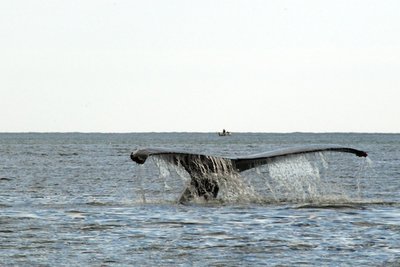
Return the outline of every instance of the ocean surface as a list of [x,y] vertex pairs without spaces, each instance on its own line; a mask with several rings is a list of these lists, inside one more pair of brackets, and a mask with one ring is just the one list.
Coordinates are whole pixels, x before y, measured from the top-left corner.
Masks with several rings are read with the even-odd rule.
[[[400,134],[326,134],[298,133],[283,134],[261,133],[235,133],[227,137],[220,137],[215,133],[131,133],[127,134],[39,133],[0,133],[0,266],[400,266]],[[234,157],[294,146],[302,146],[311,144],[339,144],[367,151],[369,155],[367,159],[346,153],[318,153],[284,159],[243,173],[239,176],[221,178],[221,189],[217,199],[209,202],[199,198],[185,205],[177,204],[177,200],[190,179],[184,170],[167,164],[157,157],[152,157],[142,166],[130,160],[130,153],[139,147],[159,147],[213,155]]]

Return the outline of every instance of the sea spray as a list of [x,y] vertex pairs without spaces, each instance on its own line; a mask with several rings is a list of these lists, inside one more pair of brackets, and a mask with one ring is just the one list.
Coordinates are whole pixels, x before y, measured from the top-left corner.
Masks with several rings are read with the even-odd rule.
[[311,165],[311,163],[306,160],[304,156],[299,156],[292,158],[287,158],[277,161],[272,161],[267,165],[270,177],[269,188],[273,190],[275,196],[280,198],[276,200],[290,200],[302,202],[306,201],[310,199],[314,199],[318,197],[319,188],[321,184],[319,170]]
[[243,174],[246,177],[251,177],[251,183],[256,190],[259,196],[266,200],[278,202],[305,203],[340,203],[357,202],[361,201],[362,191],[363,179],[367,170],[364,163],[366,160],[356,162],[346,161],[346,168],[343,168],[345,159],[341,159],[341,164],[339,164],[332,153],[326,152],[322,153],[313,153],[305,155],[298,155],[277,159],[270,160],[266,165],[258,167]]
[[136,200],[143,203],[150,204],[173,202],[183,187],[180,177],[183,176],[176,175],[173,171],[175,170],[168,163],[156,157],[151,157],[146,164],[140,165],[135,165],[134,185],[134,189]]
[[247,183],[246,179],[238,173],[233,172],[227,175],[219,177],[220,192],[218,198],[225,202],[232,203],[240,203],[257,202],[259,201],[259,197],[251,184]]

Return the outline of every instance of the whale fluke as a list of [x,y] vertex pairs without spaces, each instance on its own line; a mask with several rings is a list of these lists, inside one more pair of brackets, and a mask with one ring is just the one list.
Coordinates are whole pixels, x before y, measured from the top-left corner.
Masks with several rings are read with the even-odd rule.
[[258,166],[266,164],[272,159],[294,155],[310,153],[323,152],[328,151],[337,152],[350,153],[354,154],[359,157],[366,157],[368,156],[367,152],[347,147],[332,145],[310,145],[312,146],[295,147],[276,150],[258,154],[255,154],[234,159],[232,159],[236,167],[237,171],[241,172]]
[[179,201],[181,203],[186,202],[193,198],[193,194],[207,198],[216,198],[219,190],[218,181],[208,174],[217,173],[238,173],[266,164],[272,160],[295,155],[328,151],[334,152],[351,153],[359,157],[368,157],[367,152],[348,147],[333,145],[312,145],[308,146],[296,147],[282,149],[256,154],[238,157],[220,157],[203,154],[192,153],[175,150],[159,148],[148,148],[138,149],[130,154],[130,158],[138,164],[144,164],[149,156],[160,156],[165,160],[177,166],[182,166],[188,172],[191,177],[191,186],[195,189],[195,193],[187,188],[184,192]]

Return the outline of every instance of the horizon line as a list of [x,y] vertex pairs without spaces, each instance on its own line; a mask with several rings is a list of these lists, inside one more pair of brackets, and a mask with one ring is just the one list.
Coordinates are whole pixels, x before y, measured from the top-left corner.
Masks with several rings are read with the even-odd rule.
[[[138,131],[126,132],[120,131],[122,132],[94,131],[0,131],[0,134],[140,134],[163,134],[180,133],[203,134],[218,133],[218,131],[191,131],[193,132],[187,131]],[[254,133],[255,134],[259,133],[272,134],[400,134],[400,132],[379,132],[373,131],[369,132],[359,131],[328,131],[324,132],[312,131],[291,131],[285,132],[273,131],[269,132],[259,131],[228,131],[233,134],[241,134],[246,134],[250,133],[250,134]]]

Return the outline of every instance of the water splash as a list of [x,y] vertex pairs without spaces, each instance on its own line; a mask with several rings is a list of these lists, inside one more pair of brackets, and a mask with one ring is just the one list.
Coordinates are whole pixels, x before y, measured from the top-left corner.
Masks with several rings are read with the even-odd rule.
[[265,182],[272,195],[276,201],[279,201],[288,199],[292,199],[296,201],[304,201],[308,198],[314,198],[320,183],[319,169],[313,168],[309,162],[305,161],[303,157],[298,157],[295,159],[286,159],[276,162],[272,161],[267,165],[269,173],[269,179],[265,179]]
[[352,158],[343,156],[339,158],[337,154],[326,152],[322,153],[315,153],[304,155],[298,155],[270,161],[267,165],[258,168],[245,175],[251,176],[251,182],[257,190],[262,199],[278,202],[303,203],[310,203],[331,204],[363,202],[362,195],[365,175],[369,167],[368,160],[353,160]]

